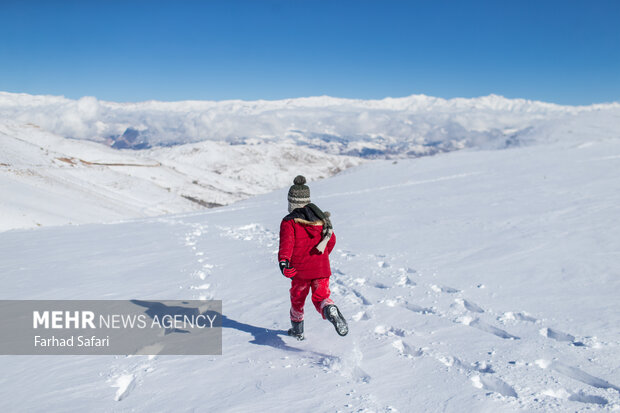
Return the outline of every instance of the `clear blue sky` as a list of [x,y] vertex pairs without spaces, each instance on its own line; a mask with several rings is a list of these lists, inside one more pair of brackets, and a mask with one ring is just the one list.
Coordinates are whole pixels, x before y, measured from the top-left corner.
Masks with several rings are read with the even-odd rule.
[[120,101],[206,99],[270,99],[323,95],[356,98],[398,97],[421,93],[441,97],[474,97],[491,93],[568,104],[620,101],[620,1],[547,1],[543,0],[495,1],[300,1],[234,1],[34,1],[0,0],[0,91],[51,94],[77,98],[88,95],[107,100]]

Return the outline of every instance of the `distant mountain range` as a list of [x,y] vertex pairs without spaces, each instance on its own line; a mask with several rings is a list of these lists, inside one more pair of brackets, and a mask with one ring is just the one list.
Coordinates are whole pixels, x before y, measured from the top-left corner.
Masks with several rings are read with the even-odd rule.
[[371,158],[416,157],[470,147],[500,148],[526,142],[549,122],[557,124],[597,113],[620,114],[620,103],[613,103],[574,107],[520,99],[509,99],[495,95],[469,99],[458,98],[449,100],[421,95],[379,100],[362,100],[316,97],[269,101],[200,101],[120,103],[100,101],[92,97],[74,100],[53,96],[38,96],[0,92],[0,118],[26,124],[31,123],[59,136],[103,142],[117,149],[142,149],[158,146],[168,146],[209,140],[240,144],[286,142],[319,150],[326,153]]
[[325,178],[370,159],[396,159],[422,156],[464,149],[501,149],[533,144],[560,142],[579,144],[586,137],[591,140],[620,136],[620,103],[576,107],[491,96],[472,99],[444,99],[422,96],[367,101],[321,97],[252,102],[234,101],[212,102],[204,101],[123,103],[103,102],[91,97],[74,100],[51,96],[37,96],[0,92],[0,186],[6,195],[0,205],[0,230],[72,223],[99,222],[190,211],[223,205],[290,185],[294,176],[304,174],[310,180]]

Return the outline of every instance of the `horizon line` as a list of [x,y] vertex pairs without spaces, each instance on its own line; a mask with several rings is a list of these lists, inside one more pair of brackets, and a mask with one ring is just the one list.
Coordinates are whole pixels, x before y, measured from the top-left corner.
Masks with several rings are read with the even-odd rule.
[[316,95],[292,97],[275,99],[223,99],[219,100],[209,99],[195,99],[167,100],[153,99],[130,101],[118,101],[101,99],[95,96],[89,95],[84,95],[78,98],[68,97],[64,95],[44,94],[35,94],[24,92],[13,92],[4,90],[0,90],[0,94],[38,97],[59,98],[77,102],[84,99],[94,99],[99,102],[106,103],[123,104],[137,104],[160,103],[168,104],[181,103],[239,103],[268,102],[273,103],[300,100],[323,99],[330,99],[343,101],[374,102],[380,102],[390,100],[403,100],[416,97],[428,98],[447,102],[461,100],[479,100],[485,98],[498,98],[510,101],[517,101],[527,103],[550,105],[561,107],[583,108],[597,106],[620,106],[620,100],[604,102],[596,102],[588,104],[564,104],[547,101],[518,97],[514,98],[495,93],[470,97],[459,96],[447,98],[420,93],[415,93],[398,97],[390,96],[369,99],[341,97],[329,95]]

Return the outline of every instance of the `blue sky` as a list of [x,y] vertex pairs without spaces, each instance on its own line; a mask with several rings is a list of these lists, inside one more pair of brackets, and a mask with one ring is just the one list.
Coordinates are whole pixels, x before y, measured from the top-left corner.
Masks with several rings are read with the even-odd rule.
[[317,1],[234,1],[32,1],[0,0],[0,91],[61,95],[73,98],[92,95],[100,99],[118,101],[207,99],[271,99],[323,95],[366,99],[424,94],[448,98],[494,94],[568,104],[620,101],[620,1],[529,1]]

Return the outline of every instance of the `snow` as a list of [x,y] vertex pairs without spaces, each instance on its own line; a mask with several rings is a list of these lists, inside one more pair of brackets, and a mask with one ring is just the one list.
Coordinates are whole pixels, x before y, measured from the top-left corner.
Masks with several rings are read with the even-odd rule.
[[64,138],[34,126],[5,121],[0,123],[0,187],[5,195],[0,201],[0,231],[17,228],[30,228],[42,226],[117,221],[132,218],[200,210],[210,206],[224,205],[285,186],[291,182],[296,173],[303,173],[311,180],[328,177],[341,170],[361,163],[362,159],[327,154],[308,148],[298,147],[289,143],[275,143],[259,145],[231,145],[221,142],[208,141],[171,147],[137,151],[112,149],[100,143]]
[[[131,411],[276,411],[285,406],[290,411],[451,411],[617,411],[620,407],[620,237],[620,144],[617,117],[604,110],[586,110],[571,121],[550,123],[527,136],[537,143],[503,150],[463,150],[425,158],[371,161],[310,185],[313,201],[330,212],[338,240],[332,255],[332,296],[349,322],[350,334],[343,338],[306,303],[306,341],[287,338],[289,282],[280,275],[276,260],[280,219],[286,214],[286,187],[221,208],[101,224],[0,232],[2,299],[222,299],[225,319],[222,356],[0,357],[3,369],[0,408],[4,411],[76,410]],[[492,97],[477,104],[497,107],[504,101]],[[322,107],[322,98],[295,103]],[[78,204],[73,214],[85,214],[90,206]],[[396,107],[403,102],[389,100],[384,104]],[[142,156],[127,152],[141,162]]]
[[469,99],[458,98],[447,100],[423,95],[377,100],[340,99],[327,96],[269,101],[201,101],[121,103],[101,101],[89,96],[74,100],[56,96],[38,96],[0,92],[0,121],[9,120],[24,124],[33,124],[62,137],[103,141],[122,137],[128,130],[135,131],[138,141],[156,145],[165,145],[213,140],[238,144],[264,142],[287,142],[310,147],[332,154],[345,154],[368,157],[425,155],[469,147],[500,147],[526,140],[540,129],[555,129],[558,123],[589,122],[592,116],[615,117],[616,124],[620,113],[620,102],[576,107],[519,99],[508,99],[495,95]]
[[[311,181],[325,178],[362,163],[368,158],[401,159],[466,149],[495,149],[555,143],[589,145],[619,134],[620,104],[614,103],[575,107],[491,95],[472,99],[440,99],[422,95],[378,100],[358,100],[317,97],[269,101],[206,101],[119,103],[100,101],[92,97],[75,100],[52,96],[38,96],[0,92],[0,188],[9,196],[0,201],[0,230],[56,225],[113,222],[134,218],[195,211],[232,203],[288,186],[295,175],[304,174]],[[153,145],[150,149],[113,149],[119,142],[133,148]],[[423,185],[428,181],[415,179],[397,185]],[[441,176],[429,178],[435,183],[453,176]]]

